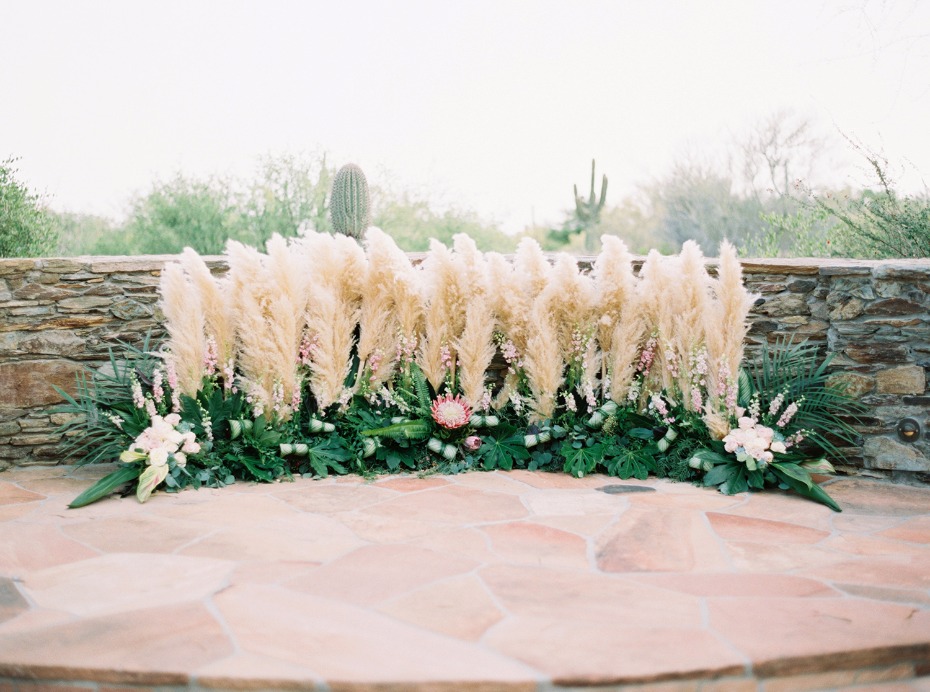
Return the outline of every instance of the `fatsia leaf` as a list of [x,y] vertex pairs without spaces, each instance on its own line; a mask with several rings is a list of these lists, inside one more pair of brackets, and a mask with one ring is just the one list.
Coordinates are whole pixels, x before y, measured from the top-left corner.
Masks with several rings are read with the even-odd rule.
[[594,471],[598,464],[602,462],[604,458],[605,446],[601,443],[575,448],[570,440],[566,440],[562,445],[560,451],[565,460],[563,470],[572,475],[579,478]]
[[476,454],[481,458],[483,468],[490,470],[498,468],[511,471],[515,460],[525,460],[530,458],[530,453],[524,445],[523,436],[514,432],[507,436],[496,437],[490,436],[482,438],[482,445]]
[[352,453],[345,445],[341,438],[331,437],[308,447],[308,461],[316,474],[323,477],[328,475],[330,469],[342,475],[347,472],[342,463],[352,459]]
[[655,472],[654,458],[641,450],[635,450],[627,448],[618,448],[615,456],[607,460],[607,471],[609,475],[613,475],[625,480],[634,477],[642,481],[648,478],[650,471]]

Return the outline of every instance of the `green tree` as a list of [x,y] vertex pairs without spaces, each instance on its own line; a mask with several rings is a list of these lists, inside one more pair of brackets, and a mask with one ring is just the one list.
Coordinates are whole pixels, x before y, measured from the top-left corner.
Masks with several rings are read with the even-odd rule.
[[831,194],[811,195],[813,210],[825,212],[837,221],[835,237],[845,255],[873,258],[930,258],[930,193],[925,189],[921,194],[902,195],[897,191],[888,171],[888,161],[880,155],[853,144],[865,157],[876,178],[877,189],[867,189],[856,195],[841,195]]
[[229,238],[253,244],[254,233],[241,212],[240,204],[229,180],[223,178],[195,179],[179,175],[170,181],[157,183],[149,193],[138,196],[132,201],[130,215],[124,227],[127,245],[137,254],[174,254],[188,246],[203,254],[221,254]]
[[98,215],[68,212],[55,213],[55,221],[58,231],[58,242],[57,253],[63,256],[96,255],[123,254],[126,252],[124,235],[113,220]]
[[0,163],[0,257],[38,257],[54,253],[57,242],[57,229],[53,215],[47,208],[41,196],[35,192],[29,190],[17,177],[18,170],[14,167],[17,159],[11,157]]
[[[108,224],[102,218],[85,215],[60,215],[59,224],[63,231],[62,249],[72,254],[174,254],[189,246],[203,254],[221,254],[230,238],[261,248],[275,232],[287,238],[302,230],[331,231],[328,202],[334,169],[329,166],[325,155],[287,155],[261,159],[252,178],[243,180],[230,177],[195,178],[178,175],[169,181],[156,183],[150,190],[132,199],[128,219],[120,224]],[[470,211],[452,208],[440,212],[426,199],[399,190],[375,187],[372,191],[373,223],[394,237],[399,246],[408,251],[426,251],[431,237],[448,244],[456,233],[468,233],[482,249],[509,252],[515,248],[515,240]]]
[[450,209],[440,212],[435,210],[426,199],[416,197],[406,192],[397,192],[374,187],[372,204],[373,210],[372,223],[390,235],[401,249],[410,252],[426,251],[432,238],[449,245],[454,235],[461,233],[468,234],[482,251],[512,252],[516,246],[516,239],[504,233],[492,225],[483,222],[477,214],[469,210]]
[[266,156],[260,160],[256,178],[248,185],[248,197],[243,211],[247,216],[252,227],[252,233],[257,242],[262,243],[276,233],[285,237],[294,236],[301,228],[325,232],[331,232],[328,201],[334,172],[327,164],[326,155],[302,155],[285,154],[278,156]]

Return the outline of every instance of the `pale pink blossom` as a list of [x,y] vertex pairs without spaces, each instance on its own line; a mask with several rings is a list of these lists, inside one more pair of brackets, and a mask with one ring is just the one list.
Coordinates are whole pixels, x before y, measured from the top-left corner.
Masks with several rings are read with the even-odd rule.
[[218,347],[215,339],[212,335],[207,337],[203,361],[204,372],[209,378],[216,374],[218,362]]
[[791,420],[797,412],[799,408],[797,402],[793,402],[788,405],[777,422],[776,421],[776,426],[783,429]]
[[153,466],[164,466],[167,462],[169,453],[168,450],[163,447],[157,447],[150,450],[148,456],[148,463]]
[[164,397],[163,380],[163,374],[161,368],[156,368],[153,373],[152,388],[152,396],[157,403],[161,403]]
[[133,404],[137,409],[141,409],[145,407],[145,398],[140,384],[136,378],[132,375],[132,385],[131,385]]

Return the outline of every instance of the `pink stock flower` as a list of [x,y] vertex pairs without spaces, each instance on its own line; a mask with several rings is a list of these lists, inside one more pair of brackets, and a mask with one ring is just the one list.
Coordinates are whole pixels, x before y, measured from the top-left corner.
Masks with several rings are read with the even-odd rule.
[[164,397],[163,382],[163,374],[161,368],[156,368],[153,373],[152,386],[152,393],[154,400],[158,403],[162,403]]
[[440,353],[443,366],[446,370],[451,370],[453,366],[453,360],[450,349],[446,344],[441,347]]
[[206,344],[203,364],[205,373],[209,378],[216,374],[218,362],[218,349],[216,341],[213,336],[209,336],[206,341]]
[[471,409],[468,403],[459,395],[454,397],[450,394],[446,394],[445,396],[436,398],[432,404],[431,411],[433,419],[441,426],[449,430],[457,429],[467,424],[471,416]]
[[134,405],[137,409],[141,409],[145,407],[145,398],[142,391],[141,385],[136,378],[132,375],[132,396]]
[[784,428],[791,420],[797,412],[799,407],[797,403],[793,402],[784,411],[776,424],[778,428]]
[[312,336],[308,333],[304,332],[300,343],[297,361],[300,365],[308,366],[312,365],[313,359],[317,355],[319,348],[317,336]]
[[654,358],[657,341],[655,337],[651,337],[646,343],[644,349],[641,353],[639,362],[636,369],[640,374],[647,375],[651,367]]

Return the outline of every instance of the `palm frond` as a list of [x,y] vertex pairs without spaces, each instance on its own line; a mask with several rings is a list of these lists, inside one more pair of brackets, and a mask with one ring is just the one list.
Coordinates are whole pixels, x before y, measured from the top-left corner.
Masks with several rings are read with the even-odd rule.
[[747,370],[753,394],[758,394],[764,411],[777,396],[784,394],[784,402],[800,402],[800,406],[792,421],[792,428],[807,430],[806,438],[830,457],[841,461],[842,455],[830,437],[855,446],[858,435],[853,425],[865,409],[861,404],[840,390],[827,385],[832,354],[822,359],[817,345],[806,341],[795,343],[791,338],[781,338],[773,345],[763,344],[759,360],[749,364]]

